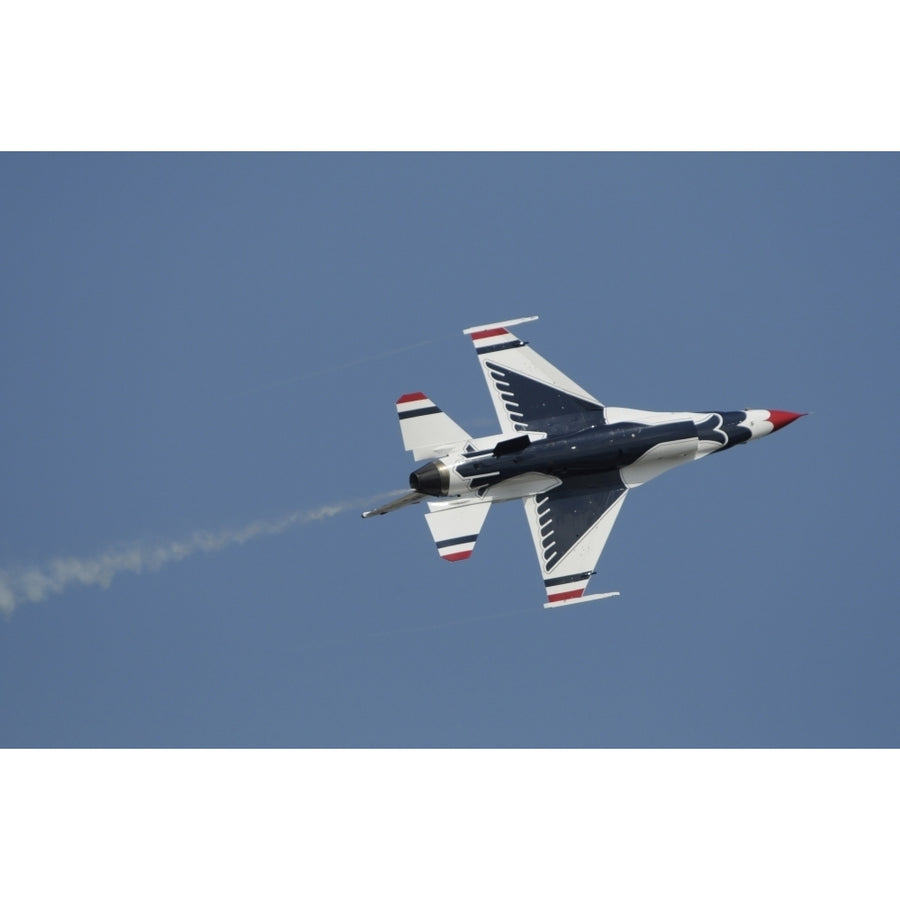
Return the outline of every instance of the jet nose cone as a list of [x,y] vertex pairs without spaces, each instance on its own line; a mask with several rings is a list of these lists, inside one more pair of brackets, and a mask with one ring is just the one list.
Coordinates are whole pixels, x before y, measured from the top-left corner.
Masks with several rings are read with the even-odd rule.
[[778,410],[769,410],[768,420],[773,424],[773,431],[777,430],[793,422],[807,413],[801,413]]

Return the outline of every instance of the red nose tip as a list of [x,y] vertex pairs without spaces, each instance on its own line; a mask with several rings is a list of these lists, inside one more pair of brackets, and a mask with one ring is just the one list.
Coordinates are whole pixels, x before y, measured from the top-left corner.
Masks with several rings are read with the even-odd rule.
[[778,410],[770,410],[768,419],[773,425],[773,431],[781,428],[791,423],[797,419],[807,414]]

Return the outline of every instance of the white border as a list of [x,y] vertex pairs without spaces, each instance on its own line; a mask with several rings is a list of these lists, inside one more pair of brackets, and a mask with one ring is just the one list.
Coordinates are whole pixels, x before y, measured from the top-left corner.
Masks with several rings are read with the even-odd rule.
[[897,894],[895,811],[900,800],[897,751],[261,751],[3,752],[3,895],[18,898],[57,896],[87,887],[92,897],[225,896],[340,897],[389,891],[392,897],[526,896],[615,897],[657,896],[686,891],[693,897],[889,897]]
[[265,2],[250,6],[186,0],[124,5],[102,0],[73,4],[54,1],[6,8],[0,48],[0,73],[4,86],[2,146],[6,149],[610,149],[897,149],[900,126],[894,112],[898,67],[892,4],[862,0],[854,5],[765,0],[749,6],[699,0],[642,3],[461,0],[451,8],[408,1],[314,3]]

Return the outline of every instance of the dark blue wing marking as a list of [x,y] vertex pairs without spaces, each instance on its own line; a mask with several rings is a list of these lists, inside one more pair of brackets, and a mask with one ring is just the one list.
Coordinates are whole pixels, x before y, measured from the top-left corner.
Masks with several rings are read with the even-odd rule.
[[[572,419],[583,416],[587,413],[604,410],[601,405],[585,400],[502,367],[488,360],[485,364],[517,431],[538,430],[550,433],[572,430]],[[555,423],[551,420],[565,416],[566,422]]]
[[626,490],[617,471],[579,476],[571,476],[563,479],[563,483],[553,490],[536,498],[538,521],[540,529],[543,560],[547,573],[556,565],[619,498]]

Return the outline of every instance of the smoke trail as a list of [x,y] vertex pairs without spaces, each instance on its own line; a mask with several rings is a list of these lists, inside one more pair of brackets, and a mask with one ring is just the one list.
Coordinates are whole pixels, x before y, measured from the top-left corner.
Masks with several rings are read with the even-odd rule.
[[239,529],[226,529],[215,532],[197,531],[185,540],[160,542],[154,545],[136,544],[117,550],[111,550],[89,558],[66,557],[55,558],[40,566],[33,566],[14,572],[0,569],[0,611],[10,614],[22,601],[40,602],[50,595],[61,593],[72,585],[109,587],[116,575],[126,572],[137,574],[157,571],[167,564],[185,559],[197,553],[214,553],[232,545],[240,545],[263,536],[280,534],[293,527],[332,517],[350,509],[357,509],[405,492],[400,490],[365,498],[352,499],[310,510],[298,511],[276,518],[258,520]]

